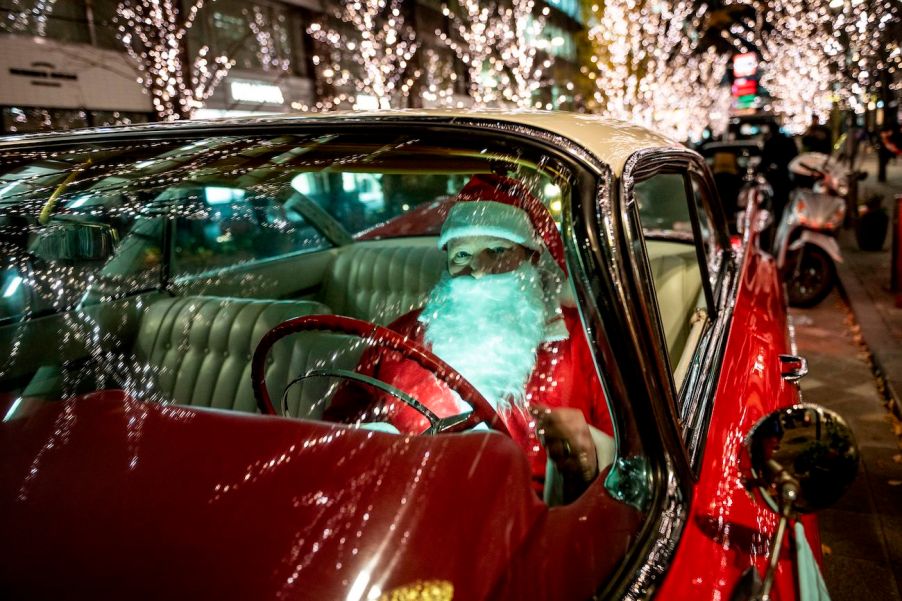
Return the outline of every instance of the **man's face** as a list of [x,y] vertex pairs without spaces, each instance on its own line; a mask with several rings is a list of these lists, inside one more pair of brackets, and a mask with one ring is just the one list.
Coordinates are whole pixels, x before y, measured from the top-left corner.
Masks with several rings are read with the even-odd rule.
[[460,237],[449,241],[447,249],[448,259],[448,271],[452,277],[468,275],[478,279],[484,275],[500,274],[510,272],[518,268],[523,262],[532,258],[536,253],[523,246],[502,238],[487,236]]

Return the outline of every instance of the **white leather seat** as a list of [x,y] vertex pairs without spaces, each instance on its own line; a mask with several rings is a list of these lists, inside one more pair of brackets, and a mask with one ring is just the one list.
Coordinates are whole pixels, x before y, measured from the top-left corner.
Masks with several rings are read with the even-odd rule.
[[358,243],[339,254],[327,271],[319,299],[332,309],[334,313],[386,325],[413,309],[421,307],[445,267],[445,253],[436,247],[436,238],[410,238]]
[[[190,296],[158,300],[147,309],[141,319],[135,350],[138,359],[147,363],[155,373],[156,396],[181,404],[253,412],[257,410],[250,382],[251,355],[262,336],[274,326],[288,319],[304,315],[330,313],[329,308],[315,301],[280,301],[234,298]],[[269,357],[266,370],[266,380],[274,403],[277,407],[283,390],[291,380],[318,365],[335,365],[332,355],[346,368],[355,366],[360,350],[350,348],[346,337],[322,333],[305,333],[288,337],[275,345]],[[292,387],[288,399],[288,413],[293,416],[317,418],[322,412],[326,392],[332,380],[317,377]]]
[[663,327],[672,366],[677,366],[683,354],[689,334],[692,317],[699,304],[702,291],[701,274],[694,245],[685,243],[648,240],[647,245],[650,264]]

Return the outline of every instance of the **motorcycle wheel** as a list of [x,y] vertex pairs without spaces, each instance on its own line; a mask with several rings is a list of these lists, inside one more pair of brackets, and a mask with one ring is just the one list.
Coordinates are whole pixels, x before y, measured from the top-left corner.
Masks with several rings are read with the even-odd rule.
[[786,261],[786,282],[789,305],[795,307],[810,307],[818,304],[827,296],[834,286],[836,275],[832,258],[818,246],[807,245],[802,248],[788,254]]

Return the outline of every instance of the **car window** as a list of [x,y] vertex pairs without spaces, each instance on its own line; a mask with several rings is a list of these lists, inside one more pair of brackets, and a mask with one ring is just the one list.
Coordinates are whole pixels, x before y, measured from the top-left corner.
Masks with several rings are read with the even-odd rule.
[[[316,124],[289,134],[218,135],[131,140],[127,143],[71,142],[37,152],[30,148],[0,151],[9,187],[0,215],[11,234],[3,284],[17,318],[0,325],[0,346],[14,350],[0,361],[0,401],[8,419],[15,420],[60,401],[80,402],[90,394],[120,391],[135,403],[238,413],[273,412],[297,428],[339,433],[377,431],[405,449],[412,439],[438,445],[420,458],[425,473],[398,485],[429,491],[431,461],[457,456],[444,450],[483,436],[493,451],[467,455],[461,473],[485,469],[501,475],[497,493],[527,507],[567,504],[587,494],[600,501],[602,519],[617,525],[617,546],[591,532],[580,533],[613,567],[636,541],[656,491],[642,437],[651,429],[629,411],[616,346],[628,343],[607,339],[598,309],[586,283],[600,280],[569,233],[573,203],[595,198],[605,181],[573,158],[516,137],[424,127],[415,131]],[[586,449],[565,445],[543,421],[562,408],[575,410]],[[369,455],[365,436],[346,464],[379,468],[393,453]],[[252,370],[252,361],[266,332],[287,332],[299,330],[273,343]],[[28,179],[29,153],[39,153],[42,164],[57,170]],[[339,524],[321,535],[326,543],[347,534]],[[685,216],[674,216],[665,226],[687,232]],[[302,451],[332,453],[326,439]],[[375,471],[348,479],[369,487]],[[26,307],[52,306],[40,319]],[[596,468],[586,477],[581,464],[591,458]],[[131,434],[138,448],[142,431],[137,424]],[[511,437],[484,434],[491,426]],[[444,363],[422,360],[426,352]]]
[[[633,190],[637,202],[640,223],[644,234],[655,297],[667,348],[667,357],[677,390],[681,388],[704,329],[712,312],[702,277],[707,271],[699,260],[708,254],[698,249],[710,247],[712,235],[710,221],[705,211],[698,212],[696,196],[688,197],[687,191],[691,190],[687,173],[660,173],[637,182]],[[696,221],[696,213],[702,218]]]
[[219,186],[206,186],[195,194],[205,204],[205,210],[186,216],[179,216],[174,221],[174,233],[171,274],[175,276],[208,272],[253,261],[283,257],[297,253],[321,250],[331,247],[330,241],[294,209],[263,195],[248,193],[245,189]]

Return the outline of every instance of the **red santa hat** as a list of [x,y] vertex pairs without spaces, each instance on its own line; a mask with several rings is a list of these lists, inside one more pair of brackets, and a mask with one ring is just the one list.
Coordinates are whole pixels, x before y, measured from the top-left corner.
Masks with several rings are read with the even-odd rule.
[[547,259],[560,270],[562,276],[567,274],[563,245],[555,223],[548,209],[528,191],[526,187],[517,180],[492,174],[476,174],[458,194],[444,222],[438,244],[440,249],[445,249],[449,241],[462,237],[489,236],[505,239],[540,253],[548,264]]

